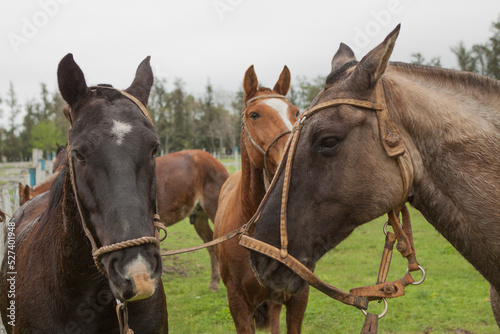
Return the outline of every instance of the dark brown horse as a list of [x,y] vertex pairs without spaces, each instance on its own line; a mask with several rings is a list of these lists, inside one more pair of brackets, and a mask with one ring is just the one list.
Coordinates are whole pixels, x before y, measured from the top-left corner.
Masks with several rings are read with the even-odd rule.
[[[10,236],[15,242],[15,249],[7,247],[0,276],[0,311],[8,333],[119,333],[119,326],[115,309],[117,301],[128,303],[128,323],[135,333],[167,333],[168,329],[165,297],[161,277],[162,268],[160,254],[155,244],[153,220],[155,212],[155,157],[159,144],[153,126],[141,111],[147,103],[153,77],[148,57],[139,65],[132,85],[123,92],[102,86],[88,88],[81,70],[74,61],[70,53],[59,63],[58,80],[61,94],[71,108],[70,116],[72,123],[69,139],[71,144],[68,158],[49,191],[37,197],[17,211],[8,227],[16,228]],[[102,266],[103,275],[95,265],[90,240],[98,247],[121,244],[125,240],[137,241],[133,246],[105,253],[96,263]],[[145,239],[148,243],[138,242]]]
[[[333,59],[331,72],[327,79],[325,87],[311,104],[311,109],[333,99],[353,99],[381,103],[385,100],[389,116],[401,136],[385,137],[385,132],[378,129],[383,125],[374,109],[344,104],[328,106],[304,119],[292,165],[287,210],[288,253],[310,268],[328,251],[340,243],[358,226],[401,206],[406,200],[423,214],[426,218],[490,283],[491,304],[496,320],[500,325],[500,260],[500,82],[480,75],[437,68],[388,62],[399,32],[399,26],[384,41],[358,62],[350,48],[342,44]],[[251,261],[260,279],[266,286],[291,293],[298,293],[306,286],[305,282],[282,265],[265,256],[252,252]],[[280,217],[275,208],[280,206],[285,172],[281,172],[264,205],[253,237],[275,246],[280,245]],[[407,165],[400,169],[397,161],[389,156],[387,148],[396,147],[403,142],[406,150],[399,161]],[[408,186],[403,186],[402,171],[409,171],[404,177]]]
[[[208,153],[200,150],[187,150],[170,154],[156,158],[157,199],[159,213],[163,223],[168,227],[180,221],[188,216],[196,231],[204,242],[210,242],[213,238],[213,233],[208,221],[208,217],[214,222],[218,204],[218,197],[223,184],[230,175],[222,164]],[[211,277],[209,288],[215,291],[219,290],[220,275],[219,266],[212,247],[208,247],[211,263]]]
[[[266,191],[266,187],[273,175],[276,167],[279,163],[290,131],[297,118],[298,109],[284,98],[290,86],[290,73],[286,65],[272,91],[267,88],[258,88],[258,81],[252,65],[246,72],[243,85],[245,106],[242,114],[241,149],[242,170],[234,174],[226,181],[221,192],[214,228],[214,237],[219,237],[244,225],[256,211]],[[300,333],[308,298],[308,289],[304,289],[299,295],[291,296],[270,290],[260,285],[248,262],[249,251],[238,245],[238,241],[234,239],[216,246],[216,254],[219,260],[222,279],[227,288],[229,307],[238,333],[255,333],[255,327],[260,328],[271,327],[271,333],[280,333],[280,315],[282,304],[286,304],[287,312],[286,318],[288,333]]]

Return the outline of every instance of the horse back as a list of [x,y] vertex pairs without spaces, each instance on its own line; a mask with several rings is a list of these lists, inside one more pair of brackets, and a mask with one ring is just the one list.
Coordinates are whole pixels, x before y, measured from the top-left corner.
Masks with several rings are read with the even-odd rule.
[[160,215],[168,227],[169,226],[186,217],[192,212],[197,203],[200,203],[210,219],[214,220],[217,209],[217,204],[220,188],[229,175],[225,167],[208,153],[200,150],[187,150],[173,153],[156,158],[156,173],[157,195],[158,207]]

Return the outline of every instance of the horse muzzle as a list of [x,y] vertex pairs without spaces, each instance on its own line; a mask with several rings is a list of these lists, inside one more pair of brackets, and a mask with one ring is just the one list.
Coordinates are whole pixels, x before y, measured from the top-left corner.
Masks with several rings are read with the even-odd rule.
[[109,259],[102,259],[107,260],[105,265],[107,269],[110,286],[116,298],[122,301],[133,301],[145,299],[151,297],[155,292],[159,280],[161,276],[161,258],[158,252],[156,251],[157,254],[146,256],[139,252],[132,260],[125,264],[121,264],[120,257],[119,252],[109,254]]
[[284,292],[288,294],[295,294],[299,293],[307,286],[307,282],[305,281],[290,269],[277,261],[254,251],[251,251],[250,262],[253,269],[260,284],[276,292]]

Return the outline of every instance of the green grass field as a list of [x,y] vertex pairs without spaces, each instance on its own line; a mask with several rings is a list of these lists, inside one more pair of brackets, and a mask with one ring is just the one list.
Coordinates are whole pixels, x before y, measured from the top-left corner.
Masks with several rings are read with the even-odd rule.
[[[390,300],[388,314],[379,321],[379,333],[499,333],[489,305],[489,285],[417,211],[411,209],[416,252],[419,262],[427,271],[427,279],[421,286],[407,286],[405,296]],[[163,276],[167,299],[170,333],[235,333],[234,326],[227,304],[226,290],[222,282],[220,291],[215,293],[208,290],[210,267],[207,250],[164,258],[164,264],[167,271]],[[385,217],[364,225],[358,229],[346,240],[320,260],[315,272],[323,280],[344,290],[375,283],[384,241],[382,229]],[[335,301],[312,288],[303,326],[303,333],[359,333],[365,317],[360,311]],[[168,239],[161,244],[163,248],[174,249],[197,245],[202,243],[187,219],[169,228]],[[394,280],[403,276],[406,268],[405,261],[395,250],[388,280]],[[373,301],[370,305],[370,312],[378,313],[382,306]],[[284,322],[284,312],[282,312],[282,332],[286,333]],[[415,273],[414,278],[419,279],[421,274]]]

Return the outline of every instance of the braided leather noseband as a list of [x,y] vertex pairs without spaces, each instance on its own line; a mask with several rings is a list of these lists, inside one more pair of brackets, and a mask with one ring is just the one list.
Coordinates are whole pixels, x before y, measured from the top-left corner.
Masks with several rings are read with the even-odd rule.
[[[163,224],[160,223],[160,218],[157,212],[157,208],[153,219],[153,223],[155,227],[155,237],[150,236],[146,236],[109,245],[106,245],[99,248],[87,225],[83,215],[79,199],[74,173],[74,168],[71,156],[71,145],[68,134],[68,148],[67,150],[71,183],[78,211],[80,216],[82,227],[86,236],[90,240],[94,262],[97,268],[103,276],[107,277],[107,273],[101,262],[101,258],[104,254],[130,247],[136,246],[149,243],[153,244],[159,249],[159,244],[164,238],[160,240],[160,229],[165,231],[165,238],[166,236],[166,229]],[[154,128],[154,124],[146,108],[137,98],[126,92],[112,87],[104,86],[89,87],[93,90],[100,89],[110,89],[118,92],[130,100],[140,109],[143,114],[151,123]],[[70,122],[68,133],[71,131],[73,124],[71,110],[67,104],[64,113]]]
[[[410,186],[413,180],[413,167],[410,156],[407,152],[403,141],[395,124],[391,119],[385,101],[385,95],[381,81],[375,88],[375,102],[352,99],[336,99],[319,104],[304,112],[299,121],[295,124],[285,149],[286,163],[280,165],[270,186],[271,190],[276,184],[279,175],[285,167],[280,219],[280,235],[281,245],[280,249],[249,236],[248,232],[253,224],[257,222],[261,214],[263,205],[271,192],[267,192],[254,216],[247,224],[247,232],[240,237],[240,245],[251,250],[259,252],[280,262],[288,267],[311,285],[327,295],[346,304],[354,306],[364,311],[368,308],[368,302],[372,300],[398,297],[404,295],[404,287],[409,284],[420,284],[425,277],[425,271],[418,265],[414,248],[409,214],[405,204],[408,198]],[[400,204],[388,213],[389,223],[395,232],[386,232],[386,242],[376,285],[372,286],[351,289],[349,293],[342,291],[320,280],[313,272],[292,256],[288,254],[287,219],[287,208],[292,164],[300,133],[305,121],[321,111],[340,105],[347,105],[375,111],[377,116],[381,141],[387,155],[397,161],[401,172],[403,190]],[[408,261],[408,269],[406,275],[399,280],[392,282],[385,282],[388,273],[394,242],[398,240],[397,249]],[[366,318],[365,327],[372,332],[376,332],[376,326],[377,316],[368,314]],[[415,271],[420,269],[424,276],[420,282],[415,283],[409,271]],[[399,211],[403,212],[403,224],[401,225],[399,218]],[[386,309],[379,317],[384,316]]]

